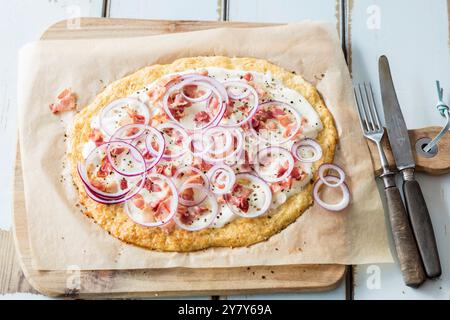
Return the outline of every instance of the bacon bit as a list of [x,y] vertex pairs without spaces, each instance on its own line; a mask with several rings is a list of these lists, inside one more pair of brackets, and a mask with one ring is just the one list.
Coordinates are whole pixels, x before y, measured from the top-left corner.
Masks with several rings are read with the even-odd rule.
[[279,167],[277,173],[277,177],[281,177],[288,169],[289,167],[289,163],[290,162],[286,161],[281,165]]
[[197,123],[203,123],[201,122],[209,123],[210,121],[210,117],[208,113],[204,111],[200,111],[195,114],[194,121]]
[[173,177],[173,176],[177,170],[176,166],[172,164],[169,164],[169,165],[165,167],[163,172],[165,176],[169,177]]
[[209,210],[205,207],[196,207],[191,210],[184,206],[179,206],[178,209],[178,213],[180,216],[180,221],[186,225],[191,224],[195,220],[193,219],[197,218]]
[[209,109],[213,111],[211,112],[215,112],[217,111],[219,106],[219,102],[217,98],[217,97],[214,96],[213,99],[212,97],[209,103]]
[[272,113],[275,117],[282,116],[286,115],[285,111],[283,109],[276,107],[271,109]]
[[132,120],[134,124],[145,124],[145,118],[144,116],[139,114],[134,111],[128,111],[128,114],[129,116]]
[[112,171],[113,170],[112,166],[109,162],[106,157],[102,160],[102,164],[97,172],[97,177],[104,178],[108,176]]
[[198,70],[197,73],[202,76],[208,76],[209,74],[208,70],[204,69],[200,69],[202,70]]
[[121,190],[124,190],[128,188],[128,184],[126,179],[125,178],[121,178],[123,179],[120,181],[120,186]]
[[151,118],[150,122],[151,126],[155,126],[161,123],[163,123],[169,120],[169,118],[165,111],[161,108],[158,108],[155,112]]
[[252,81],[253,79],[253,75],[251,73],[248,73],[244,74],[243,78],[247,81]]
[[202,158],[194,157],[192,166],[202,171],[208,171],[213,165],[206,163]]
[[194,175],[188,178],[185,182],[187,184],[199,184],[203,185],[204,182],[202,178],[199,174],[195,174],[197,175]]
[[128,149],[125,147],[117,147],[112,149],[111,148],[111,152],[110,150],[112,156],[117,156],[121,154],[126,150]]
[[139,194],[136,194],[132,199],[133,204],[138,208],[142,210],[143,210],[145,206],[145,202],[143,196]]
[[253,189],[249,188],[246,187],[236,183],[233,187],[232,191],[230,194],[224,195],[224,199],[228,201],[244,212],[248,212],[249,207],[249,203],[248,198],[253,191]]
[[172,134],[175,144],[180,145],[182,145],[184,138],[182,134],[181,135],[180,131],[176,130],[172,130],[173,133]]
[[287,127],[288,126],[293,122],[291,118],[287,115],[283,116],[279,116],[278,119],[280,123],[283,127]]
[[165,199],[165,200],[160,202],[156,209],[155,214],[156,217],[161,216],[167,215],[170,213],[170,209],[169,205],[170,199]]
[[194,189],[192,188],[185,188],[181,194],[180,195],[181,198],[187,201],[193,201],[194,199]]
[[103,136],[100,130],[96,129],[93,129],[89,136],[89,139],[93,141],[95,143],[97,147],[104,143],[103,139]]
[[63,112],[72,110],[76,108],[76,104],[77,98],[76,94],[72,92],[72,90],[68,88],[66,88],[57,96],[57,100],[56,102],[49,105],[49,107],[53,114],[55,114],[59,112]]
[[92,186],[97,189],[103,192],[106,192],[113,193],[117,191],[117,185],[114,181],[107,184],[100,180],[98,180],[94,178],[90,181]]
[[183,107],[185,108],[190,106],[192,104],[181,94],[179,93],[174,96],[170,96],[168,100],[168,103],[171,108]]
[[218,197],[217,196],[217,200],[218,204],[222,205],[226,203],[226,195],[222,195]]

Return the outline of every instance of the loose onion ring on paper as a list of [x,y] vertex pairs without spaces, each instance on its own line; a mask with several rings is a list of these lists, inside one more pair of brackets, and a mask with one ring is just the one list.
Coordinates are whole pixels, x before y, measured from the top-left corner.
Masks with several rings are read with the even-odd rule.
[[[315,88],[305,81],[302,77],[264,60],[249,58],[232,58],[216,56],[218,57],[196,57],[179,59],[170,64],[149,66],[111,84],[77,115],[69,133],[69,144],[68,155],[71,165],[71,172],[79,193],[79,201],[86,209],[85,214],[90,217],[99,225],[113,236],[125,242],[152,250],[186,252],[199,250],[214,247],[235,247],[248,246],[266,240],[292,223],[309,207],[313,204],[312,189],[313,183],[317,178],[317,168],[323,163],[332,163],[337,142],[337,133],[332,116]],[[112,205],[99,204],[88,197],[83,187],[83,183],[77,173],[77,163],[83,160],[83,146],[89,141],[89,137],[92,131],[91,122],[101,111],[104,107],[114,101],[131,95],[164,76],[190,70],[200,70],[211,67],[267,74],[281,82],[283,86],[291,89],[301,94],[314,109],[322,122],[322,129],[315,139],[321,146],[323,153],[322,158],[312,164],[313,179],[302,188],[300,192],[292,195],[283,203],[266,214],[256,218],[237,218],[219,228],[207,228],[197,231],[188,231],[177,227],[168,232],[165,228],[153,227],[147,227],[134,223],[126,213],[122,204]]]

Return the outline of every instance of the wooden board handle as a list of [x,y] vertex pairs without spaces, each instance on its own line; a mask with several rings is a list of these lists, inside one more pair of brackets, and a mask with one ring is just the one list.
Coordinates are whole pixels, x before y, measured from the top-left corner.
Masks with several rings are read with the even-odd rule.
[[[416,154],[415,149],[416,140],[423,138],[428,138],[432,139],[439,133],[442,128],[440,127],[428,127],[425,128],[409,130],[409,136],[416,164],[416,171],[423,172],[433,175],[440,175],[450,172],[450,133],[445,135],[438,145],[438,152],[433,158],[426,158]],[[381,174],[381,167],[380,165],[378,151],[375,144],[369,141],[368,142],[369,149],[372,157],[376,175]],[[393,158],[392,152],[386,133],[383,138],[382,144],[386,154],[386,156],[392,170],[396,170],[395,162]]]

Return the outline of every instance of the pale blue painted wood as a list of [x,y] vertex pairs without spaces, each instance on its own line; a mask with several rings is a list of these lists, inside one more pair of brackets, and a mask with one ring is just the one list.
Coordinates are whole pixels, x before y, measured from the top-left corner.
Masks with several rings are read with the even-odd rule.
[[279,0],[275,1],[271,0],[229,0],[229,21],[236,21],[259,22],[290,22],[308,19],[309,20],[320,20],[337,23],[336,8],[337,0],[321,0],[317,1],[305,0]]
[[[437,99],[434,81],[440,79],[445,90],[448,103],[450,96],[450,57],[447,8],[447,0],[428,1],[424,0],[399,0],[395,1],[381,0],[356,0],[351,15],[351,34],[352,72],[355,83],[362,81],[371,81],[374,86],[376,98],[381,111],[381,99],[379,94],[378,71],[378,57],[385,53],[389,58],[397,93],[408,127],[415,128],[442,124],[442,119],[434,107]],[[412,289],[404,286],[398,265],[358,266],[355,271],[355,299],[448,299],[450,295],[449,271],[450,267],[450,240],[447,229],[450,225],[450,175],[432,177],[420,174],[418,178],[428,204],[436,235],[443,268],[443,275],[440,279],[428,282],[419,289]]]
[[110,17],[117,18],[129,18],[152,19],[185,20],[220,20],[220,12],[219,8],[220,0],[196,0],[192,1],[180,0],[166,0],[162,1],[158,0],[110,0]]

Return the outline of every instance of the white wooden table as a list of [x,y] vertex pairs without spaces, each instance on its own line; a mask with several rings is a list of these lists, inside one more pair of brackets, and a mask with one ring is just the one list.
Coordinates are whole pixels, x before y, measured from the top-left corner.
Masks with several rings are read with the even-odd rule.
[[[0,167],[0,299],[45,299],[28,285],[15,259],[10,229],[11,223],[13,169],[16,145],[16,86],[17,78],[16,69],[18,49],[27,42],[37,39],[46,28],[56,21],[79,16],[161,19],[219,20],[266,22],[285,22],[309,19],[330,21],[339,30],[355,82],[371,81],[378,96],[377,58],[382,54],[387,54],[390,59],[399,98],[408,126],[413,128],[440,124],[442,120],[433,107],[436,99],[434,81],[440,79],[450,99],[450,0],[210,0],[3,0],[0,15],[0,38],[3,44],[0,54],[0,143],[2,150]],[[442,262],[443,275],[440,279],[429,281],[417,291],[403,285],[398,265],[374,265],[353,267],[353,274],[335,290],[323,293],[309,293],[219,297],[223,299],[250,298],[267,299],[448,299],[450,295],[450,239],[447,230],[450,226],[450,176],[430,177],[418,175],[431,212]]]

